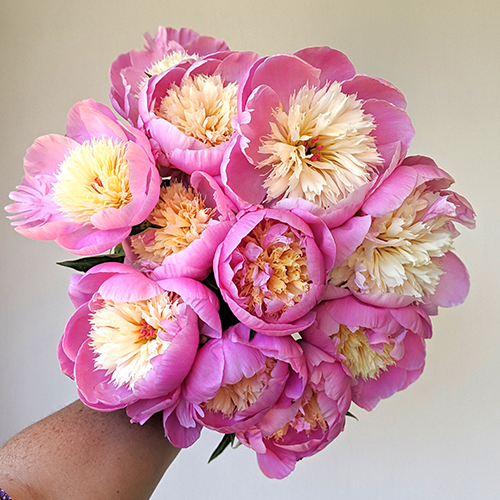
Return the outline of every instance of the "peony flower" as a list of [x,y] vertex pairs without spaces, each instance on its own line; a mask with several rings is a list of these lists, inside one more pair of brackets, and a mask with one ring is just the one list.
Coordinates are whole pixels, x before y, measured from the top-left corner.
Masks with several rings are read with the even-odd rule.
[[187,278],[167,279],[155,282],[129,266],[113,263],[107,263],[94,267],[84,275],[73,277],[70,289],[70,296],[77,310],[69,321],[59,345],[59,359],[63,372],[75,380],[81,400],[88,406],[97,410],[110,411],[142,401],[157,404],[159,398],[177,401],[176,392],[192,366],[199,344],[200,333],[220,336],[220,320],[218,314],[218,301],[214,294],[200,283]]
[[[354,67],[344,54],[327,47],[303,49],[293,55],[281,54],[260,59],[252,67],[240,86],[238,115],[236,119],[238,134],[234,139],[222,167],[223,175],[229,187],[246,202],[271,204],[286,198],[299,198],[326,209],[348,200],[360,206],[356,191],[366,192],[381,173],[387,169],[396,153],[400,159],[408,148],[414,133],[410,120],[405,111],[405,100],[401,93],[390,84],[382,80],[356,74]],[[358,209],[353,206],[350,216]]]
[[25,176],[20,186],[10,196],[14,203],[6,207],[7,212],[17,214],[10,217],[18,232],[31,238],[45,240],[55,239],[60,246],[77,255],[96,254],[110,249],[127,237],[132,227],[143,222],[156,204],[161,182],[147,138],[143,133],[119,122],[107,107],[91,100],[76,103],[68,115],[67,136],[49,135],[41,137],[28,149],[25,159]]
[[268,209],[258,209],[241,216],[218,249],[214,261],[214,273],[223,297],[234,314],[242,323],[254,330],[267,335],[288,335],[304,329],[312,323],[315,314],[310,311],[322,298],[327,273],[335,261],[335,245],[330,232],[321,220],[307,212],[297,210],[291,211]]
[[446,190],[454,181],[447,173],[439,169],[431,159],[420,157],[409,157],[384,180],[363,204],[362,212],[371,217],[371,223],[361,243],[344,262],[338,263],[330,275],[330,283],[338,287],[347,288],[356,296],[365,302],[392,307],[403,306],[416,301],[428,303],[429,312],[437,306],[453,306],[462,303],[468,293],[469,281],[465,267],[452,251],[454,238],[459,234],[453,223],[459,222],[470,228],[474,227],[474,212],[468,202],[456,193]]
[[230,433],[245,430],[258,422],[272,406],[278,403],[281,408],[291,407],[293,401],[301,397],[307,377],[307,372],[302,350],[291,337],[270,337],[257,333],[250,339],[250,329],[240,323],[225,331],[220,339],[211,339],[200,348],[192,369],[185,382],[184,397],[190,402],[199,406],[199,421],[208,427],[223,433]]
[[344,427],[345,417],[351,402],[351,389],[350,378],[336,356],[331,356],[315,346],[305,341],[300,341],[308,367],[308,382],[301,397],[288,409],[275,405],[253,428],[235,435],[242,443],[256,451],[258,466],[267,477],[282,479],[294,470],[296,462],[320,451],[338,436]]
[[154,274],[157,279],[180,276],[184,276],[201,280],[207,277],[212,269],[212,263],[216,249],[225,237],[234,221],[233,206],[214,179],[202,172],[195,172],[188,181],[182,183],[182,179],[172,178],[169,185],[162,186],[158,203],[146,220],[158,227],[129,237],[123,244],[127,258],[126,263],[130,263],[144,271],[156,269]]
[[331,355],[340,358],[352,377],[352,399],[358,405],[368,410],[373,409],[380,399],[389,397],[396,392],[405,389],[419,377],[423,370],[425,357],[425,339],[430,338],[432,333],[430,319],[421,307],[413,305],[399,308],[382,308],[369,305],[359,301],[351,295],[342,299],[325,301],[316,308],[316,322],[301,334],[304,339]]
[[160,74],[176,64],[185,60],[194,61],[201,57],[215,52],[229,50],[225,41],[201,35],[190,29],[182,28],[177,30],[160,26],[153,40],[149,33],[144,35],[146,43],[143,50],[135,50],[121,55],[113,63],[110,70],[110,76],[112,85],[110,93],[110,99],[115,110],[133,125],[137,126],[138,112],[138,97],[142,88],[152,76]]
[[229,140],[234,133],[231,122],[237,111],[237,95],[239,82],[248,69],[259,56],[250,52],[243,53],[226,51],[217,53],[201,58],[195,62],[186,60],[165,72],[151,78],[142,90],[139,99],[139,125],[150,137],[159,162],[164,166],[171,166],[190,174],[196,171],[203,171],[213,176],[219,175],[221,162]]

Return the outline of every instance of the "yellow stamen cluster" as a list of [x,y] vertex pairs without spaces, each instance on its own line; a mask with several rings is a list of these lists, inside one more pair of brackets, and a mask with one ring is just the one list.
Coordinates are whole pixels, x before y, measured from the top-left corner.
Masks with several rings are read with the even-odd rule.
[[378,377],[381,370],[386,370],[388,366],[395,364],[395,360],[391,356],[393,345],[384,343],[382,352],[376,352],[370,347],[368,339],[363,329],[358,329],[353,332],[344,325],[340,325],[339,332],[331,337],[338,337],[339,341],[337,352],[346,358],[344,362],[355,378],[360,377],[365,380]]
[[115,302],[111,300],[102,300],[102,306],[92,315],[90,336],[92,349],[96,355],[95,362],[95,368],[107,370],[107,374],[112,374],[111,380],[118,386],[127,385],[132,389],[137,380],[141,379],[153,368],[151,361],[154,357],[163,354],[171,343],[158,337],[158,332],[163,330],[160,323],[165,320],[172,320],[178,313],[178,306],[181,300],[179,296],[171,292],[166,292],[151,299],[134,302]]
[[270,168],[263,185],[267,190],[267,200],[295,197],[303,198],[325,208],[335,205],[350,193],[370,181],[373,168],[382,163],[376,147],[374,138],[369,134],[375,127],[372,116],[363,111],[361,102],[355,96],[342,93],[339,83],[327,83],[320,89],[306,85],[291,97],[287,112],[281,106],[274,111],[274,120],[271,124],[271,133],[263,139],[259,152],[268,157],[258,164],[258,168]]
[[231,419],[235,411],[243,411],[256,402],[263,390],[267,387],[270,377],[270,375],[276,364],[276,360],[268,358],[265,367],[250,378],[242,378],[237,384],[229,384],[222,386],[214,398],[205,403],[205,409],[216,412],[220,412]]
[[[302,295],[308,292],[310,286],[309,275],[307,267],[307,257],[298,237],[290,229],[286,231],[283,237],[272,242],[264,248],[264,240],[276,221],[262,220],[243,240],[238,248],[243,249],[250,243],[264,249],[254,261],[247,261],[247,265],[236,273],[234,280],[239,288],[239,296],[248,299],[248,308],[252,313],[258,308],[264,312],[267,308],[266,303],[277,298],[282,302],[282,309],[274,314],[280,314],[301,300]],[[271,275],[263,286],[255,283],[262,273]],[[284,243],[283,238],[289,241]]]
[[419,300],[434,293],[442,272],[438,257],[442,257],[445,253],[453,248],[453,236],[446,224],[451,219],[445,215],[439,215],[428,220],[422,221],[429,207],[438,199],[439,195],[429,192],[423,186],[416,189],[397,210],[373,221],[369,235],[341,267],[334,270],[331,274],[331,283],[338,286],[346,286],[352,290],[370,293],[393,293],[413,296]]
[[238,85],[234,83],[225,84],[219,75],[210,76],[202,75],[197,75],[185,79],[180,86],[173,84],[161,102],[160,106],[156,111],[157,116],[165,119],[175,126],[185,134],[202,142],[207,147],[215,146],[229,140],[233,132],[231,121],[237,110],[237,99]]
[[97,138],[85,142],[73,149],[61,164],[56,176],[57,181],[53,184],[53,198],[67,218],[77,223],[88,224],[93,215],[107,208],[113,208],[117,209],[127,204],[132,200],[132,196],[129,185],[129,175],[126,144],[107,138]]
[[211,219],[215,218],[215,210],[206,207],[202,196],[191,187],[186,188],[181,182],[172,182],[170,186],[165,186],[161,188],[159,200],[156,206],[148,217],[148,221],[162,229],[152,229],[138,235],[131,237],[131,245],[134,252],[142,259],[149,260],[157,264],[161,265],[167,256],[180,251],[184,249],[201,236]]

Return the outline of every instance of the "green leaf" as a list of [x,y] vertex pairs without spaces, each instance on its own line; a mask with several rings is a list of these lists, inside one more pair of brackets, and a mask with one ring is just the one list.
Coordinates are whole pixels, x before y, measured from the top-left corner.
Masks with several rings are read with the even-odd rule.
[[257,333],[255,330],[251,329],[250,331],[249,338],[249,342],[251,342]]
[[144,232],[150,229],[160,229],[163,227],[153,224],[147,220],[142,223],[138,225],[132,227],[131,231],[129,235],[129,236],[133,236]]
[[123,263],[125,257],[124,253],[117,253],[113,254],[109,254],[87,257],[75,260],[69,261],[57,262],[57,264],[64,267],[68,267],[77,271],[85,273],[90,269],[95,266],[107,262],[116,262]]
[[214,451],[211,455],[208,461],[208,463],[209,463],[223,453],[226,448],[230,445],[232,446],[234,442],[235,436],[234,432],[230,434],[225,434],[220,442]]
[[346,416],[353,418],[357,421],[359,421],[359,419],[353,414],[349,411],[346,414]]

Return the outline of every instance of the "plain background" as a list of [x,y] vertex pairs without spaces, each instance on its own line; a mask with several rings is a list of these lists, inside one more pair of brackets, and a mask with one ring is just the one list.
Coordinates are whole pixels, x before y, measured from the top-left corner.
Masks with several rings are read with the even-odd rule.
[[[253,452],[242,447],[228,452],[208,466],[206,460],[221,437],[207,430],[193,447],[181,453],[154,494],[153,499],[288,499],[495,499],[500,497],[500,422],[499,343],[500,306],[499,239],[500,143],[500,3],[496,0],[426,0],[420,1],[254,0],[242,3],[228,0],[133,1],[4,0],[0,1],[0,105],[1,205],[8,204],[8,193],[21,181],[23,155],[36,137],[50,133],[64,134],[66,114],[75,102],[90,98],[109,104],[109,66],[119,54],[142,46],[142,33],[155,33],[158,25],[193,28],[203,34],[223,38],[233,50],[252,50],[263,55],[295,51],[308,46],[328,45],[346,52],[359,72],[387,79],[403,91],[417,134],[409,153],[431,156],[456,179],[455,189],[470,200],[479,215],[476,231],[465,230],[455,244],[472,277],[472,290],[465,304],[452,310],[443,310],[434,321],[434,338],[428,342],[427,366],[421,378],[409,389],[383,402],[371,413],[353,409],[360,422],[350,419],[345,432],[323,452],[300,463],[290,477],[281,481],[266,479],[258,469]],[[1,311],[0,354],[0,443],[26,426],[71,402],[77,396],[72,382],[59,372],[55,346],[73,309],[66,295],[70,272],[54,263],[71,257],[53,242],[31,241],[16,234],[3,216],[0,221]]]

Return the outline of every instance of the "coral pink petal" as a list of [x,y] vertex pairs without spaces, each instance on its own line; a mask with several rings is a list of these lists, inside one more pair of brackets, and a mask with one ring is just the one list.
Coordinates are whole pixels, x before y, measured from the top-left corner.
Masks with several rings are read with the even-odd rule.
[[107,300],[112,300],[116,302],[133,302],[150,299],[165,292],[158,284],[138,271],[134,273],[115,274],[102,283],[98,290],[100,295]]
[[356,249],[363,241],[371,225],[371,216],[363,216],[361,217],[353,217],[341,226],[332,230],[332,234],[336,244],[336,252],[335,267],[342,265],[345,261]]
[[61,163],[65,160],[71,150],[79,146],[79,143],[71,138],[54,134],[50,134],[37,138],[33,145],[27,150],[24,162],[25,170],[26,174],[33,176],[41,174],[44,175],[52,175],[58,171]]
[[56,242],[61,246],[70,252],[76,255],[95,255],[103,252],[117,245],[127,237],[130,231],[130,227],[126,228],[122,228],[106,231],[101,231],[88,226],[82,226],[81,228],[69,234],[62,235],[56,238]]
[[406,101],[402,93],[390,83],[384,80],[363,75],[357,75],[351,79],[342,83],[342,91],[347,94],[356,94],[357,99],[365,100],[372,99],[387,101],[397,107],[404,109],[406,108]]
[[415,132],[410,119],[405,111],[385,101],[369,100],[363,103],[363,110],[373,116],[376,127],[372,134],[376,139],[377,148],[386,162],[389,163],[392,159],[398,143],[401,143],[402,150],[401,154],[404,155],[411,144]]
[[321,70],[313,67],[298,57],[291,55],[283,54],[267,57],[256,69],[252,78],[252,84],[253,88],[257,88],[261,84],[267,85],[272,88],[276,92],[283,107],[286,113],[288,110],[290,96],[306,85],[317,86],[320,84],[320,78]]
[[231,140],[226,152],[226,156],[221,167],[221,175],[224,183],[238,196],[242,199],[254,205],[260,204],[265,198],[267,192],[263,185],[262,172],[251,164],[241,150],[239,137],[236,134]]
[[258,464],[262,472],[269,478],[282,479],[286,477],[294,470],[296,462],[295,455],[291,452],[281,452],[279,457],[268,448],[265,454],[257,453],[257,458]]
[[363,205],[362,209],[364,213],[372,215],[374,217],[381,217],[401,206],[402,202],[408,197],[416,186],[417,182],[417,173],[414,168],[400,166],[382,183],[375,190],[368,198]]
[[442,269],[444,273],[441,277],[435,293],[429,300],[438,306],[445,307],[453,307],[463,303],[468,294],[470,286],[469,276],[466,268],[462,261],[452,252],[448,252],[440,259]]
[[353,78],[356,72],[354,67],[347,57],[340,51],[325,47],[316,47],[308,48],[298,51],[294,55],[307,62],[314,67],[321,69],[320,87],[324,85],[328,82],[341,82]]

